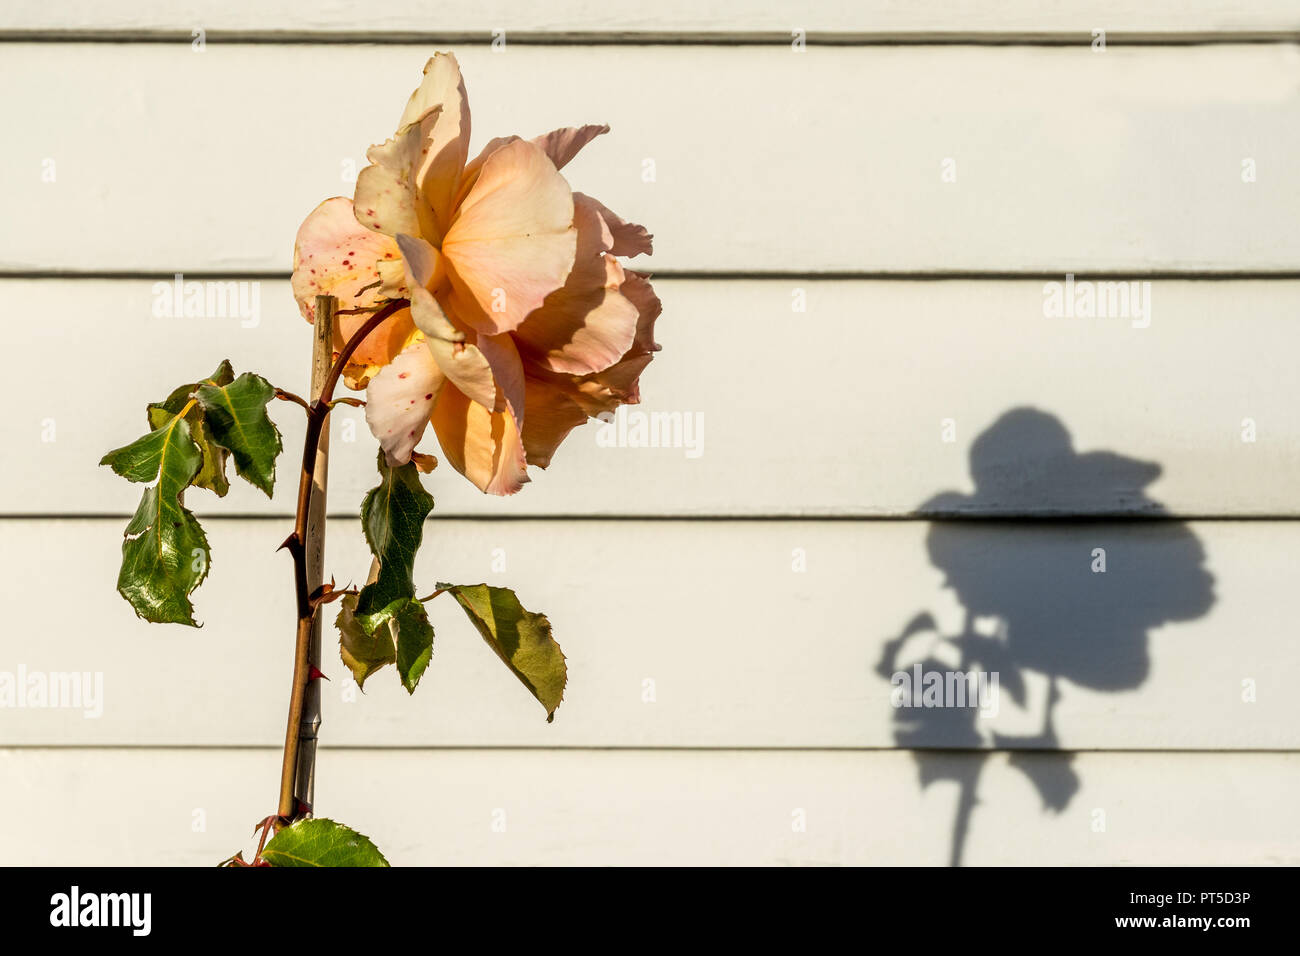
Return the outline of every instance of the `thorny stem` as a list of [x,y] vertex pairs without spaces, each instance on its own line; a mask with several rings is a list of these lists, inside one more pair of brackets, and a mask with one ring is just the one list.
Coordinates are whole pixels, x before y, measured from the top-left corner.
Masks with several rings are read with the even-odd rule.
[[311,646],[315,606],[311,598],[307,574],[307,526],[319,446],[332,404],[333,391],[344,368],[361,342],[388,317],[409,305],[409,300],[394,300],[371,316],[343,347],[331,366],[320,391],[307,409],[307,429],[304,444],[294,530],[282,546],[290,551],[294,564],[297,617],[294,666],[283,758],[278,808],[278,818],[286,824],[311,811],[309,807],[298,807],[295,798],[295,781],[298,776],[300,729],[307,689],[311,679]]

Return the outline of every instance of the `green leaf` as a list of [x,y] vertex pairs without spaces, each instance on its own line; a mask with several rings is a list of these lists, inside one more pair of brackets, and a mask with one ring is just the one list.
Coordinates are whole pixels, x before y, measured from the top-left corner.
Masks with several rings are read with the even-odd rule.
[[111,451],[101,459],[100,465],[109,465],[116,473],[133,482],[153,482],[161,473],[179,483],[178,491],[186,487],[201,465],[201,452],[193,440],[188,424],[181,418],[175,417],[130,444]]
[[385,624],[394,635],[396,642],[396,663],[403,686],[412,694],[431,659],[434,633],[423,604],[414,598],[396,602],[383,612],[387,617]]
[[175,388],[165,400],[146,406],[150,432],[138,440],[108,453],[101,462],[132,482],[157,482],[146,491],[125,533],[117,588],[142,618],[154,622],[175,622],[196,626],[189,596],[206,577],[210,562],[207,538],[194,515],[184,507],[184,490],[192,484],[224,496],[230,488],[225,469],[226,458],[233,453],[239,473],[271,495],[274,479],[274,460],[281,446],[279,433],[266,415],[266,404],[276,391],[263,379],[248,372],[236,379],[229,361],[223,361],[208,379]]
[[414,598],[401,598],[382,610],[365,616],[356,614],[357,596],[348,595],[342,599],[340,612],[336,620],[340,633],[340,651],[342,659],[352,672],[359,687],[363,687],[364,680],[388,663],[396,663],[402,685],[412,694],[431,659],[434,633],[423,604]]
[[416,553],[422,540],[423,523],[435,502],[421,484],[416,466],[412,462],[394,469],[388,466],[384,454],[381,450],[377,461],[382,483],[367,493],[362,504],[361,514],[365,536],[371,552],[381,563],[376,581],[360,590],[357,614],[370,615],[388,607],[396,600],[415,597],[413,567]]
[[189,596],[206,577],[210,563],[210,549],[203,529],[191,512],[182,506],[177,496],[152,485],[145,490],[136,513],[125,531],[117,589],[141,618],[154,623],[177,623],[197,626]]
[[200,386],[205,384],[218,385],[226,385],[233,381],[234,376],[232,367],[229,360],[223,360],[211,376],[200,381],[180,386],[173,390],[165,401],[150,404],[147,408],[151,428],[158,426],[155,420],[155,410],[164,410],[168,417],[177,414],[195,397],[195,393]]
[[260,857],[274,867],[388,867],[389,863],[371,840],[359,832],[330,820],[321,818],[307,818],[278,831],[263,849]]
[[157,480],[157,484],[145,490],[136,512],[124,533],[122,561],[116,588],[142,618],[155,623],[179,623],[196,626],[189,596],[206,576],[210,562],[208,542],[200,524],[182,504],[181,495],[202,466],[202,453],[191,437],[185,418],[175,417],[166,424],[128,446],[109,453],[102,461],[133,481]]
[[238,474],[263,491],[268,497],[272,497],[275,477],[275,459],[283,448],[280,433],[267,414],[266,407],[275,395],[275,389],[262,377],[250,372],[245,372],[228,384],[202,384],[197,391],[197,397],[204,410],[208,427],[214,440],[229,450],[234,459]]
[[340,656],[353,675],[358,687],[364,687],[365,679],[384,666],[397,660],[395,644],[392,633],[387,627],[366,629],[370,618],[358,619],[355,612],[358,597],[349,594],[341,599],[336,624],[340,634]]
[[439,584],[438,588],[452,594],[465,611],[487,643],[546,709],[549,723],[562,700],[567,678],[567,669],[563,653],[551,635],[551,626],[545,615],[524,610],[512,589],[485,585],[459,585]]
[[164,402],[150,404],[147,408],[149,427],[155,429],[190,405],[185,417],[193,438],[203,454],[203,463],[192,484],[197,487],[211,490],[219,497],[223,497],[229,492],[229,482],[226,475],[226,462],[230,452],[213,440],[205,419],[202,405],[196,402],[191,405],[190,400],[196,390],[203,384],[226,385],[233,381],[233,369],[226,359],[210,377],[202,381],[178,387]]

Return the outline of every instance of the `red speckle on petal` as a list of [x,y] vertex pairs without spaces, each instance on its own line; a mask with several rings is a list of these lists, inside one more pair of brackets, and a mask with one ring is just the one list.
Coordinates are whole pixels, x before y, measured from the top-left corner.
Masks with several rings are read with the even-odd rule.
[[428,392],[425,396],[425,400],[429,400],[433,398],[433,394]]
[[343,261],[342,259],[342,265],[346,266],[350,265],[350,261],[348,259],[344,259]]

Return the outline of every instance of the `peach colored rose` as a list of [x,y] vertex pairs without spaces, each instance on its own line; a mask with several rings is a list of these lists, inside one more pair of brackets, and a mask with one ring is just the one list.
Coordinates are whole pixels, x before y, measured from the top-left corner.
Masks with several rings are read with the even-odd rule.
[[[295,248],[293,290],[304,316],[314,321],[314,295],[337,295],[341,309],[374,309],[393,299],[410,301],[364,340],[345,372],[348,386],[367,390],[366,419],[393,466],[409,461],[428,424],[432,425],[447,460],[484,492],[508,496],[523,487],[527,464],[545,468],[564,437],[587,418],[639,400],[638,379],[656,349],[652,330],[661,306],[645,274],[626,269],[617,258],[652,253],[651,237],[643,227],[626,222],[593,198],[572,191],[559,171],[607,126],[566,127],[528,141],[515,136],[493,139],[472,161],[468,157],[470,121],[464,85],[455,56],[438,53],[427,63],[422,85],[411,95],[394,138],[370,149],[352,201],[338,197],[321,204],[300,227]],[[340,316],[334,329],[336,349],[366,321],[364,314]]]

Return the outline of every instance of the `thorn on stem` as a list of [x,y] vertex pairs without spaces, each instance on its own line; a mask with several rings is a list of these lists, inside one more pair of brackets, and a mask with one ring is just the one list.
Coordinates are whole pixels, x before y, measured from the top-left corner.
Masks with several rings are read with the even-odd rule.
[[330,604],[331,601],[337,601],[346,594],[357,594],[356,588],[344,588],[339,591],[334,590],[334,579],[330,578],[308,596],[307,601],[314,611],[322,605]]
[[354,595],[360,593],[357,589],[350,587],[336,590],[333,578],[329,582],[324,583],[312,592],[309,598],[309,604],[313,610],[324,605],[338,600],[347,595]]

